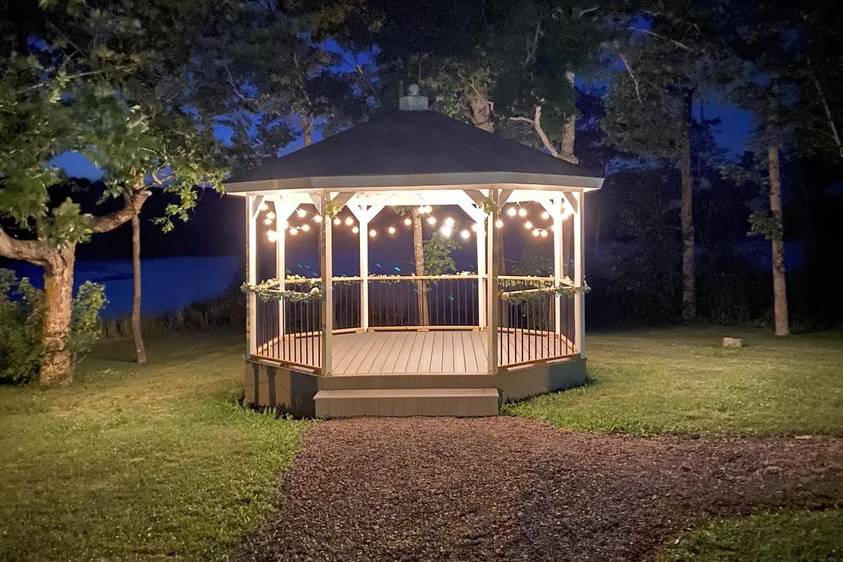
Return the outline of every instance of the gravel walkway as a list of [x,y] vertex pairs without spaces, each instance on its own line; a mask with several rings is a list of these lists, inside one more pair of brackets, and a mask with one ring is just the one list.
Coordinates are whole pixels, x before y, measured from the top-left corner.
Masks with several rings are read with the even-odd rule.
[[821,507],[843,498],[843,440],[827,438],[793,439],[640,438],[562,432],[546,424],[510,417],[467,419],[442,418],[388,419],[361,418],[317,424],[306,433],[303,446],[281,490],[279,511],[269,524],[235,553],[236,560],[462,560],[638,560],[651,558],[662,543],[703,516],[738,514],[779,507]]

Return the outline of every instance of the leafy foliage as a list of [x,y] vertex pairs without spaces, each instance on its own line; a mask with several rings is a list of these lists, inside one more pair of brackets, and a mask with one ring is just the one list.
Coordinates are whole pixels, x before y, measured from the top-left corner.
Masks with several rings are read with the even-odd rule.
[[[40,362],[41,352],[41,326],[44,304],[43,291],[33,286],[27,278],[17,279],[13,271],[0,268],[0,381],[16,383],[28,383],[35,379]],[[99,314],[106,301],[103,285],[85,281],[79,288],[72,304],[72,318],[68,343],[75,364],[88,352],[100,338]]]
[[429,240],[424,241],[423,246],[425,270],[425,275],[439,275],[452,274],[456,272],[456,263],[452,255],[453,250],[460,246],[459,242],[450,237],[446,237],[436,232]]

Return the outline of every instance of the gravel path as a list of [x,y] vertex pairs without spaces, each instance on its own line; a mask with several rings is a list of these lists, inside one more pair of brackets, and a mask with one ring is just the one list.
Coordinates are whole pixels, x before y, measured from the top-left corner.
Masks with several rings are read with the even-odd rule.
[[704,515],[727,515],[786,506],[821,507],[843,498],[843,440],[828,438],[792,439],[639,438],[562,432],[546,424],[510,417],[473,419],[430,418],[400,419],[361,418],[317,424],[306,433],[302,448],[280,493],[279,510],[270,523],[235,552],[236,560],[533,560],[649,560],[662,543]]

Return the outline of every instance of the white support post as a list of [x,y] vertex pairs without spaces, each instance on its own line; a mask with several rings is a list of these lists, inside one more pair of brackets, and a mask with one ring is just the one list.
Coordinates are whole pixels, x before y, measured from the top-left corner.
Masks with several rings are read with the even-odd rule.
[[[478,324],[480,329],[485,328],[487,324],[486,295],[486,287],[485,283],[486,269],[486,234],[485,230],[486,226],[484,220],[480,219],[475,222],[476,226],[477,258],[478,290]],[[494,228],[494,220],[491,228]]]
[[[561,200],[555,200],[555,210],[552,214],[553,224],[554,250],[554,283],[557,288],[561,285],[562,280],[564,276],[564,257],[563,218]],[[561,334],[562,330],[562,302],[563,296],[557,293],[555,297],[555,334]]]
[[328,376],[332,374],[332,346],[333,312],[332,261],[332,218],[328,213],[329,209],[330,195],[329,191],[323,190],[320,198],[319,211],[322,217],[320,225],[321,234],[320,239],[320,269],[323,292],[321,304],[321,335],[322,339],[321,352],[321,375]]
[[486,274],[486,243],[485,228],[486,214],[474,201],[467,193],[463,192],[464,200],[457,203],[467,215],[474,220],[476,233],[477,270],[478,278],[478,325],[480,329],[485,328],[487,323],[487,312],[485,304],[486,300],[486,289],[484,277]]
[[[297,207],[297,203],[278,197],[273,198],[276,219],[275,220],[277,234],[275,268],[276,266],[276,279],[279,283],[279,288],[285,291],[286,265],[286,238],[287,228],[282,227]],[[284,301],[280,298],[277,303],[278,309],[278,334],[279,342],[283,340],[285,333]]]
[[370,206],[366,203],[358,203],[348,204],[348,208],[357,219],[359,224],[359,274],[361,278],[361,292],[360,307],[361,329],[366,332],[369,328],[369,304],[368,236],[369,222],[384,208],[385,203],[379,201]]
[[[263,197],[248,196],[246,200],[246,210],[245,214],[247,234],[246,249],[246,279],[248,284],[253,285],[257,283],[256,216]],[[247,349],[249,356],[257,355],[256,320],[256,294],[249,291],[247,298]]]
[[[584,223],[584,192],[580,191],[573,194],[576,204],[573,217],[574,284],[580,288],[584,287],[584,240],[585,236]],[[584,292],[580,291],[574,297],[575,336],[577,349],[581,357],[586,358],[585,333],[585,315]]]
[[361,324],[361,328],[365,333],[369,328],[369,283],[368,279],[369,275],[368,266],[369,261],[368,256],[368,237],[369,223],[367,213],[363,212],[358,218],[359,224],[359,273],[361,280],[360,320]]
[[487,326],[487,354],[488,372],[492,375],[497,374],[498,362],[498,306],[497,285],[498,263],[496,253],[499,245],[496,232],[495,223],[500,193],[498,188],[489,189],[489,196],[491,203],[486,219],[487,245],[486,259],[487,263],[487,290],[485,304],[487,310],[486,314]]

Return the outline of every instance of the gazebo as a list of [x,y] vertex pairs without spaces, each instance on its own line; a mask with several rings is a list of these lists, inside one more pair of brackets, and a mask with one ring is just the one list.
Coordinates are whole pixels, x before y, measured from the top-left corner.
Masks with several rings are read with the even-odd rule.
[[[270,160],[226,183],[227,193],[245,198],[247,325],[245,397],[253,405],[317,417],[438,415],[461,416],[496,415],[500,402],[580,385],[585,382],[584,253],[584,194],[600,188],[603,180],[553,156],[428,110],[427,99],[411,87],[411,95],[400,98],[400,110],[374,119],[280,158]],[[435,223],[441,234],[476,241],[476,271],[445,275],[376,275],[369,272],[369,239],[396,232],[392,225],[385,232],[372,228],[374,217],[389,206],[415,210],[428,226]],[[500,271],[501,237],[517,222],[537,238],[553,236],[553,275],[507,275]],[[285,259],[287,239],[318,231],[319,277],[288,276]],[[359,275],[333,276],[333,241],[336,236],[355,236],[359,245]],[[445,206],[461,209],[468,218],[465,229],[434,211]],[[261,261],[259,254],[259,234],[274,244],[274,259]],[[541,215],[544,226],[529,222],[528,209]],[[274,261],[274,270],[259,273],[259,265]]]

